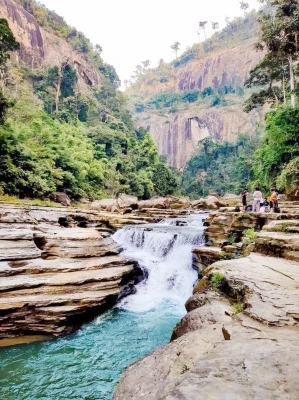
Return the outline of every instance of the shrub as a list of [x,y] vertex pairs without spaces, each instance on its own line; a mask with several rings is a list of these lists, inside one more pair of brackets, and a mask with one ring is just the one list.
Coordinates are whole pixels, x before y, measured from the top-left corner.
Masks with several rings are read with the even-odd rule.
[[212,288],[217,291],[219,290],[223,290],[224,287],[226,282],[225,278],[223,274],[219,272],[217,272],[212,276],[211,281]]
[[245,244],[249,244],[253,242],[255,242],[254,241],[256,237],[256,233],[254,229],[252,228],[250,229],[248,229],[243,232],[243,241]]

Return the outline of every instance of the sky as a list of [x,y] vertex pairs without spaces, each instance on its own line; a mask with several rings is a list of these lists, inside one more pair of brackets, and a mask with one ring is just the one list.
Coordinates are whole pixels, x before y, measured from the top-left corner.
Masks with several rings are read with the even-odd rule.
[[[55,11],[65,19],[67,23],[81,31],[90,39],[93,44],[100,44],[103,49],[102,56],[105,62],[112,64],[116,69],[122,81],[129,80],[136,66],[143,60],[150,60],[154,67],[162,57],[166,62],[174,59],[174,53],[170,50],[170,45],[177,41],[181,43],[181,52],[198,41],[198,21],[218,21],[222,29],[225,25],[225,16],[233,17],[244,15],[237,0],[112,0],[40,0],[48,8]],[[246,0],[251,9],[258,9],[258,0]],[[211,33],[210,23],[207,32]]]

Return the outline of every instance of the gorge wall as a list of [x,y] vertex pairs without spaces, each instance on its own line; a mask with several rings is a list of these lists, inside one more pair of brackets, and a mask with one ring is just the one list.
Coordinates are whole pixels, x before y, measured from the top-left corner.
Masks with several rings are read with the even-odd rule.
[[[195,150],[199,141],[207,137],[223,141],[233,141],[239,133],[253,133],[262,118],[263,111],[254,111],[248,114],[243,111],[245,100],[249,91],[243,92],[243,85],[251,69],[262,59],[263,54],[255,50],[254,45],[257,26],[254,16],[250,16],[246,19],[241,21],[237,27],[232,26],[229,39],[225,36],[228,32],[223,32],[209,42],[210,49],[203,50],[202,45],[194,45],[190,52],[192,59],[184,62],[183,57],[171,64],[164,64],[165,73],[161,80],[160,67],[144,71],[142,77],[138,76],[136,81],[126,90],[133,103],[141,103],[145,106],[134,113],[138,124],[148,130],[154,139],[158,146],[160,154],[167,155],[168,162],[171,166],[182,169]],[[184,102],[171,109],[167,108],[157,109],[149,104],[154,97],[162,93],[175,93],[182,94],[196,90],[202,93],[206,87],[215,91],[227,87],[232,88],[232,92],[225,95],[218,104],[211,105],[212,95],[193,102]],[[241,91],[237,95],[237,90]]]

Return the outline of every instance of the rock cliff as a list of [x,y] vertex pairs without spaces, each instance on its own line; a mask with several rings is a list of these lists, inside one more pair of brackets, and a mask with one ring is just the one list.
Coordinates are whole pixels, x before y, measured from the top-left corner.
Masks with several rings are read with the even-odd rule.
[[82,53],[75,51],[71,45],[64,39],[57,34],[54,30],[43,29],[32,14],[28,12],[19,4],[15,1],[11,0],[0,0],[0,18],[6,18],[16,39],[20,44],[19,58],[32,68],[58,66],[64,63],[70,64],[77,70],[78,80],[78,87],[81,92],[88,86],[94,86],[100,84],[103,78],[98,70],[92,66],[87,57]]
[[[211,49],[202,50],[199,44],[192,47],[192,58],[186,62],[177,61],[165,67],[164,77],[160,79],[160,68],[144,71],[141,77],[127,89],[127,93],[132,99],[132,103],[141,103],[145,106],[134,113],[138,124],[147,129],[151,134],[158,146],[160,154],[167,155],[169,164],[179,169],[183,168],[194,152],[199,141],[207,137],[223,141],[234,141],[236,135],[242,133],[249,134],[254,132],[263,115],[263,111],[256,111],[246,114],[243,110],[246,94],[242,93],[242,87],[251,70],[262,58],[263,54],[255,50],[254,45],[257,26],[253,16],[247,18],[231,34],[231,38],[227,39],[220,35],[211,42]],[[182,94],[191,91],[197,90],[202,93],[207,87],[215,92],[229,87],[234,92],[223,96],[223,100],[211,107],[211,95],[190,103],[177,104],[172,109],[166,108],[156,109],[150,105],[149,101],[159,94],[168,92]],[[241,90],[238,96],[237,89]]]

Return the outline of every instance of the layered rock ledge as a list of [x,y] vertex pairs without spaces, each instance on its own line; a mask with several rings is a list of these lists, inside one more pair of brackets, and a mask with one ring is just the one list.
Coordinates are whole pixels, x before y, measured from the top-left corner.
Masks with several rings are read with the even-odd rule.
[[26,337],[25,341],[36,340],[41,334],[43,338],[60,336],[74,331],[85,321],[115,304],[118,299],[133,292],[135,283],[142,279],[142,272],[134,262],[120,256],[118,247],[111,237],[115,230],[127,224],[147,223],[148,217],[127,216],[103,212],[65,208],[50,208],[34,207],[22,208],[1,204],[0,209],[0,345],[10,344],[8,339]]

